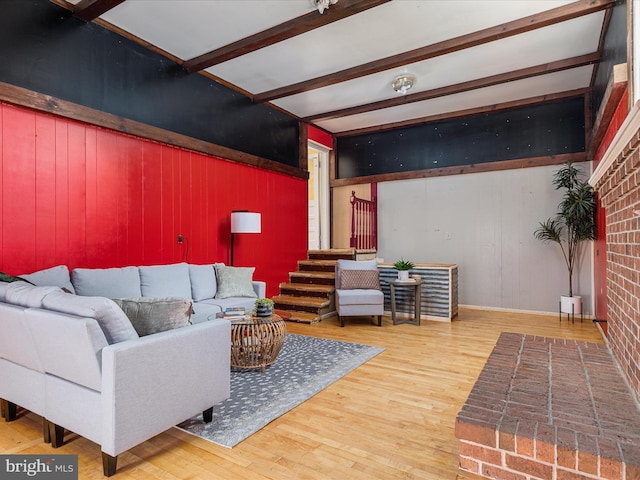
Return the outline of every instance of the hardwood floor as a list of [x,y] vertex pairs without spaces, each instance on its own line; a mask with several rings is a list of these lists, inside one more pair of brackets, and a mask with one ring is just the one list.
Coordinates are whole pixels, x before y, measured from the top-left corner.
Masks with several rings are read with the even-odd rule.
[[[340,328],[337,318],[330,318],[316,324],[287,324],[288,332],[385,347],[385,351],[301,405],[276,420],[231,450],[172,429],[132,449],[119,457],[116,478],[120,480],[145,479],[227,479],[231,480],[284,479],[391,479],[476,480],[480,478],[458,471],[458,442],[454,435],[455,418],[500,333],[506,331],[597,342],[603,342],[598,329],[591,321],[559,322],[558,317],[465,309],[461,309],[459,317],[452,323],[425,322],[419,327],[407,324],[394,326],[388,317],[383,318],[382,328],[370,324],[367,319],[349,320],[344,328]],[[42,442],[40,418],[22,411],[17,420],[10,423],[0,422],[0,453],[42,454],[46,453],[79,454],[79,479],[103,478],[100,450],[95,443],[68,433],[65,445],[55,451]]]

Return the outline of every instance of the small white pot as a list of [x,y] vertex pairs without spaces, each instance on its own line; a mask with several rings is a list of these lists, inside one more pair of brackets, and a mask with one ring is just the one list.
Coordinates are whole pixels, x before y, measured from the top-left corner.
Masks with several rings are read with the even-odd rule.
[[582,296],[572,296],[572,297],[562,295],[560,301],[561,312],[564,313],[579,315],[582,313]]
[[398,280],[404,281],[409,279],[409,271],[407,270],[398,270]]

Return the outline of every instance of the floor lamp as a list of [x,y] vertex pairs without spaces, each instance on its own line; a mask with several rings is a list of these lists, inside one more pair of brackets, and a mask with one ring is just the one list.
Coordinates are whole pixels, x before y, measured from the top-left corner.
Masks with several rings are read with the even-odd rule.
[[252,212],[235,210],[231,214],[231,248],[230,265],[234,266],[234,240],[235,234],[242,233],[261,233],[261,214]]

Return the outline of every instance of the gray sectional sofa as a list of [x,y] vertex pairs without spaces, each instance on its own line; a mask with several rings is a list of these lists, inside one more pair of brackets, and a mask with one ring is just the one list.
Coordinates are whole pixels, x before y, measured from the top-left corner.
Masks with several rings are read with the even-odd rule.
[[[264,282],[246,284],[248,271],[227,270],[222,266],[185,264],[107,269],[74,269],[70,276],[66,267],[57,267],[23,276],[35,285],[20,281],[9,283],[0,282],[0,394],[2,415],[8,421],[15,419],[17,404],[43,417],[44,437],[56,447],[62,444],[65,428],[102,446],[104,475],[110,476],[115,473],[117,456],[128,449],[201,412],[205,421],[210,421],[212,406],[228,398],[230,391],[230,323],[214,316],[228,305],[251,307],[257,296],[264,297]],[[113,299],[124,298],[180,298],[195,310],[193,325],[184,324],[183,328],[162,327],[157,333],[140,336],[125,313]],[[244,279],[243,286],[224,284],[235,281],[239,271]],[[248,295],[252,289],[254,297],[234,296],[234,294]]]
[[249,311],[253,308],[256,298],[264,298],[266,291],[266,283],[252,279],[253,267],[228,267],[221,263],[202,265],[183,263],[165,265],[139,266],[99,269],[75,268],[70,273],[66,266],[59,266],[20,276],[38,286],[54,286],[66,288],[73,293],[83,296],[101,296],[109,298],[154,298],[173,297],[191,299],[193,303],[192,323],[200,323],[229,307],[243,307]]

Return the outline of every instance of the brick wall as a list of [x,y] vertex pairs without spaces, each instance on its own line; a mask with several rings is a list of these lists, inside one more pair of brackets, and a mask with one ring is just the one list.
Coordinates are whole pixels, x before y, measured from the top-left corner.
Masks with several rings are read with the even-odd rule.
[[605,344],[573,341],[509,333],[502,333],[456,420],[455,433],[460,442],[460,468],[490,479],[506,480],[640,480],[640,412],[630,391],[620,375],[610,351]]
[[622,141],[603,162],[608,164],[594,185],[599,194],[606,213],[606,221],[608,313],[608,326],[610,346],[624,376],[635,393],[636,398],[640,398],[640,152],[640,115],[637,113],[629,115]]

